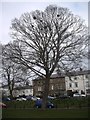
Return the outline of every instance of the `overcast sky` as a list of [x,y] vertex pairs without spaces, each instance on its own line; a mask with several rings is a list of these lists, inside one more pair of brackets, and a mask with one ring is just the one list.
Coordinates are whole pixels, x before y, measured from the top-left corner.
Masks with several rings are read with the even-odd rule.
[[[71,2],[70,1],[70,0],[69,1],[69,2],[65,0],[62,0],[65,2],[58,2],[61,0],[42,0],[42,2],[39,0],[37,0],[37,3],[36,0],[31,0],[34,2],[30,2],[30,0],[18,0],[19,1],[17,2],[10,2],[10,0],[1,0],[0,5],[0,18],[3,18],[1,19],[0,20],[0,32],[2,36],[0,36],[0,41],[2,44],[6,44],[13,39],[11,39],[9,34],[10,32],[11,20],[15,18],[15,17],[19,18],[21,15],[22,14],[26,12],[30,12],[30,11],[38,9],[39,10],[44,10],[48,5],[53,4],[63,7],[66,7],[70,9],[71,12],[72,10],[73,14],[81,16],[81,18],[83,18],[88,26],[88,1],[86,0],[79,0],[77,1],[82,1],[80,2],[74,2],[76,1],[78,0],[75,0]],[[17,1],[17,0],[11,0],[13,1]]]

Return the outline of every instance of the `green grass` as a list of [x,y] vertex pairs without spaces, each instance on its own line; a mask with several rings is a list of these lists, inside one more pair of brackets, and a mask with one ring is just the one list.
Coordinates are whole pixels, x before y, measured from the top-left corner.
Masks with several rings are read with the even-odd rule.
[[2,114],[2,118],[88,118],[88,109],[84,108],[85,109],[48,109],[44,110],[40,109],[12,109],[8,108],[10,109],[6,108],[8,109],[3,109]]

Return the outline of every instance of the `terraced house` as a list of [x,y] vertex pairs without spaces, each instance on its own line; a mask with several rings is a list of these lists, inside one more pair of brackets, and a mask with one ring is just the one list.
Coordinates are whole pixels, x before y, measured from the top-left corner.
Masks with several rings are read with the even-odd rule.
[[[29,95],[33,95],[33,89],[32,84],[23,84],[22,82],[18,83],[18,81],[15,85],[14,89],[13,90],[13,97],[18,97],[19,95],[23,95],[28,96]],[[2,87],[1,85],[2,96],[9,96],[10,95],[8,87],[8,85],[3,85]]]
[[[82,94],[82,93],[86,95],[90,95],[90,70],[86,71],[79,71],[73,72],[68,74],[68,76],[64,75],[53,74],[51,77],[50,81],[49,94],[49,95],[53,96],[66,95],[73,95],[73,93],[77,93]],[[16,87],[15,87],[13,92],[14,96],[17,96],[25,94],[26,95],[42,96],[43,93],[44,81],[43,79],[38,78],[33,80],[32,79],[32,84],[28,85],[25,85],[25,86],[22,84],[21,83],[16,85]],[[8,87],[9,86],[5,85],[1,87],[0,86],[1,91],[3,91],[2,93],[7,96],[9,95],[9,92]]]
[[[81,94],[90,95],[90,70],[86,71],[76,71],[75,73],[75,71],[71,73],[68,74],[68,76],[64,75],[53,74],[51,77],[50,81],[49,94],[49,95],[53,96],[64,95],[68,95],[72,96],[74,94],[72,93],[77,93]],[[44,80],[42,79],[36,79],[34,80],[33,81],[33,94],[36,96],[42,96],[43,92],[43,88]]]
[[[49,94],[49,95],[54,96],[61,95],[65,94],[66,90],[65,81],[65,76],[63,75],[53,74],[51,77],[50,81]],[[33,94],[36,96],[42,96],[43,93],[44,81],[43,79],[38,79],[40,78],[33,80]]]
[[90,95],[90,70],[86,71],[80,71],[69,73],[70,78],[67,76],[65,77],[66,89],[68,95],[70,95],[73,91],[73,93],[77,93],[81,94]]

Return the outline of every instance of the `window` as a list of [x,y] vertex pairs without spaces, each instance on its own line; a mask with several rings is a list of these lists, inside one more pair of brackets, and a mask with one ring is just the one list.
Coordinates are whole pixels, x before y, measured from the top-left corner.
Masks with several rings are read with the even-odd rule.
[[70,82],[69,85],[70,89],[72,86],[72,84]]
[[53,84],[51,87],[51,90],[55,89],[54,88]]
[[28,93],[28,90],[25,90],[26,93]]
[[90,95],[90,89],[86,89],[86,93],[88,94],[89,93]]
[[90,81],[86,81],[86,87],[90,87]]
[[81,89],[81,94],[85,94],[86,93],[82,90]]
[[78,87],[78,83],[76,81],[75,83],[75,87]]
[[88,87],[89,82],[87,80],[86,83],[86,87]]
[[39,85],[38,90],[38,91],[42,91],[41,87]]

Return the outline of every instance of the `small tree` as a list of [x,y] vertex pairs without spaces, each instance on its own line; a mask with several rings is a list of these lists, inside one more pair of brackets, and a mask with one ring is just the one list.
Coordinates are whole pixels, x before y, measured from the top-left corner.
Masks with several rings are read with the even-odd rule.
[[27,71],[28,71],[25,66],[17,64],[10,60],[8,56],[7,57],[8,51],[6,51],[9,46],[9,44],[2,47],[2,83],[3,85],[7,85],[8,86],[9,94],[10,92],[10,97],[13,98],[13,92],[15,87],[17,87],[17,83],[21,84],[19,83],[23,82],[24,85],[26,83],[28,79],[27,78]]
[[10,47],[10,53],[9,55],[12,60],[17,63],[22,64],[28,67],[28,69],[32,70],[32,72],[41,77],[44,81],[44,85],[43,102],[43,108],[45,108],[48,94],[49,92],[49,85],[50,77],[55,70],[59,62],[59,66],[62,70],[66,70],[67,63],[73,62],[77,63],[81,58],[83,56],[83,52],[87,44],[87,38],[88,40],[87,33],[88,35],[87,28],[83,21],[80,17],[74,15],[66,8],[59,7],[50,5],[43,12],[38,10],[34,11],[30,13],[24,13],[19,19],[15,18],[12,22],[11,31],[12,29],[12,38],[17,41],[17,44],[12,44]]

